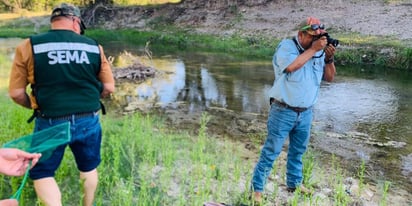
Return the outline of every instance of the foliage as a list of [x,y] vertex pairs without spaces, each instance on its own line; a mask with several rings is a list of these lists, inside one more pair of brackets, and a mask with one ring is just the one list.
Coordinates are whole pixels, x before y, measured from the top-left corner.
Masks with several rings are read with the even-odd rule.
[[64,2],[73,4],[82,7],[91,6],[97,4],[111,4],[127,6],[132,5],[152,5],[168,3],[179,3],[181,0],[94,0],[90,1],[86,0],[63,0],[65,1],[59,0],[0,0],[0,11],[9,12],[21,12],[22,10],[35,11],[49,10],[60,3]]
[[98,29],[94,30],[88,30],[86,34],[96,39],[103,44],[108,44],[111,42],[118,44],[125,42],[130,45],[144,46],[146,42],[150,42],[151,48],[155,54],[159,50],[164,51],[184,50],[188,51],[199,50],[199,48],[206,52],[211,51],[216,52],[231,53],[235,55],[262,58],[269,58],[273,53],[273,49],[278,41],[274,41],[263,37],[256,37],[244,38],[240,36],[222,37],[218,37],[210,35],[201,35],[193,34],[183,31],[174,32],[169,30],[169,32],[155,31],[141,31],[129,29],[119,30],[104,30]]
[[181,1],[179,0],[113,0],[114,3],[120,5],[152,5],[168,3],[178,3]]

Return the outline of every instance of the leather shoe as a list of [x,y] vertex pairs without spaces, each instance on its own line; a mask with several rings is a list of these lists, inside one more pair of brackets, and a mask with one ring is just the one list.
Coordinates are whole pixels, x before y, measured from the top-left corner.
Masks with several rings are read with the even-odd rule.
[[294,192],[296,191],[301,192],[299,193],[305,195],[309,196],[313,195],[313,192],[309,189],[305,187],[302,185],[300,185],[300,186],[296,188],[292,188],[288,187],[287,190],[289,192]]
[[252,205],[261,205],[263,201],[262,192],[253,192],[253,194],[252,201],[255,203]]

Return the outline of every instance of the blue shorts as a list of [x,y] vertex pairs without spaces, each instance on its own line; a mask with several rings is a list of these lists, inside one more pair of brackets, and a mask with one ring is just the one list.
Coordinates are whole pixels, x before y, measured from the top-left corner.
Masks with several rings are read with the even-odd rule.
[[101,161],[101,157],[100,153],[102,134],[98,113],[97,112],[92,116],[76,118],[74,117],[69,120],[55,120],[48,118],[36,118],[34,132],[38,131],[66,122],[70,121],[71,140],[68,144],[57,147],[50,155],[50,158],[46,159],[41,159],[30,171],[30,178],[34,180],[49,177],[54,177],[55,172],[61,163],[63,158],[66,146],[69,146],[73,154],[79,171],[83,172],[87,172],[97,168]]

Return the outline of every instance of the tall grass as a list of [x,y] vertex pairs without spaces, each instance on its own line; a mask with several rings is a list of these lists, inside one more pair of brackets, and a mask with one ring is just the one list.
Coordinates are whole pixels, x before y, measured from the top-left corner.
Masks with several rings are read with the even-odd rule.
[[[201,205],[207,201],[222,202],[235,205],[252,205],[249,195],[250,181],[252,172],[258,153],[253,157],[244,158],[244,146],[226,138],[217,138],[207,133],[208,122],[212,117],[205,113],[202,115],[199,128],[193,128],[193,131],[172,131],[160,116],[143,116],[137,113],[132,115],[117,117],[109,115],[102,117],[103,136],[102,149],[102,162],[98,168],[100,181],[96,196],[96,205],[100,206],[111,205],[134,206],[174,206]],[[324,187],[331,188],[334,192],[328,197],[315,196],[311,197],[304,197],[296,193],[284,197],[282,193],[286,173],[284,164],[276,164],[269,180],[272,189],[267,188],[265,205],[281,204],[286,205],[348,205],[353,203],[356,199],[348,195],[343,181],[346,175],[340,167],[337,160],[332,160],[332,170],[325,171],[317,161],[317,154],[310,149],[304,157],[304,182],[313,189]],[[0,89],[0,107],[3,111],[0,115],[1,125],[0,144],[32,132],[32,124],[24,123],[31,112],[16,105],[5,95],[6,90]],[[79,206],[82,200],[81,189],[82,182],[78,179],[78,173],[71,152],[66,151],[63,161],[56,174],[56,178],[62,193],[63,206]],[[0,198],[8,198],[16,191],[22,179],[0,176]],[[31,179],[24,188],[20,201],[20,205],[42,205],[36,198]],[[382,188],[382,205],[386,204],[389,187],[389,183],[385,183]],[[285,162],[284,157],[280,157],[277,162]]]

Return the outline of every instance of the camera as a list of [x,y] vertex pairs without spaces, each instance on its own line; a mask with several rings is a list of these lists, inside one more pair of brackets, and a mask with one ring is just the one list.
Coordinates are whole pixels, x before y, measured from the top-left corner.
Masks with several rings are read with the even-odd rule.
[[319,38],[323,36],[325,36],[327,39],[327,43],[328,45],[331,44],[335,47],[337,47],[339,45],[339,41],[338,39],[334,39],[330,37],[328,33],[324,33],[320,35]]

